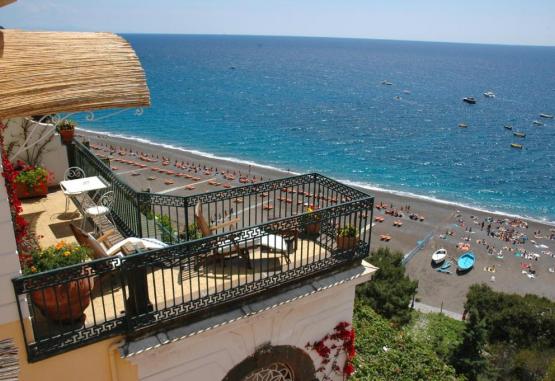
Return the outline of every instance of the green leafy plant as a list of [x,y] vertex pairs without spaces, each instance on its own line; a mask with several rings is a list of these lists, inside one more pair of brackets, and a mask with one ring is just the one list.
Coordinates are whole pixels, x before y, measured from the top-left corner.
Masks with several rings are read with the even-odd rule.
[[405,269],[402,263],[403,255],[401,252],[392,252],[387,248],[381,248],[372,253],[367,260],[378,268],[371,281],[365,283],[358,286],[356,295],[359,300],[369,305],[378,313],[391,321],[394,325],[401,326],[410,322],[411,316],[410,301],[416,293],[418,285],[418,281],[412,281],[409,277],[405,275]]
[[341,237],[356,237],[357,235],[357,229],[353,226],[351,225],[347,225],[347,226],[340,228],[339,231],[338,235]]
[[65,119],[67,120],[62,120],[57,126],[58,130],[61,131],[70,131],[75,129],[76,125],[77,124],[73,121],[69,119]]
[[438,357],[431,346],[419,338],[393,326],[390,322],[379,315],[366,304],[356,301],[354,310],[353,323],[356,333],[355,343],[357,354],[354,361],[356,371],[349,380],[371,381],[411,381],[415,380],[438,381],[462,381],[463,377],[458,377],[453,367]]
[[174,238],[176,234],[172,224],[170,216],[166,215],[156,214],[154,218],[161,230],[161,240],[166,243],[171,243],[175,240]]
[[18,183],[23,184],[29,187],[29,189],[33,189],[36,185],[42,184],[48,181],[49,173],[46,169],[40,166],[36,167],[25,165],[21,163],[17,163],[22,169],[18,173],[15,180]]
[[61,241],[54,245],[42,250],[36,250],[31,253],[31,259],[29,264],[24,269],[24,274],[32,274],[72,265],[84,262],[88,257],[90,250],[87,248],[76,244],[72,244]]
[[189,224],[187,229],[189,240],[193,240],[202,238],[202,233],[196,223],[191,223],[193,224]]

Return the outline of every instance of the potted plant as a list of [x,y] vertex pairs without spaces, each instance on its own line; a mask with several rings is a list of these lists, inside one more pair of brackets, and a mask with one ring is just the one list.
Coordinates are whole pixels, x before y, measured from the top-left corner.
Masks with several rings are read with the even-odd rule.
[[27,165],[21,162],[18,162],[16,167],[18,172],[15,179],[16,193],[19,199],[22,199],[34,197],[45,196],[48,192],[48,181],[50,174],[45,168],[38,166],[33,166]]
[[[70,323],[78,321],[84,321],[85,317],[84,311],[90,303],[91,298],[90,296],[94,282],[93,278],[85,277],[84,278],[65,282],[61,279],[63,283],[32,292],[31,297],[35,306],[49,319],[63,323]],[[85,261],[89,253],[89,249],[76,244],[69,244],[62,241],[53,246],[51,246],[43,250],[36,250],[31,253],[31,257],[29,262],[24,269],[24,274],[29,275],[77,264]]]
[[357,229],[351,225],[347,225],[347,226],[340,228],[338,233],[337,240],[337,248],[340,250],[348,250],[353,249],[356,245],[359,238]]
[[[318,234],[320,233],[321,225],[320,218],[318,217],[315,222],[310,223],[306,225],[305,229],[307,234]],[[316,210],[314,207],[310,206],[307,209],[307,213],[312,213]]]
[[66,119],[67,120],[62,120],[58,125],[57,127],[63,143],[66,144],[70,144],[72,141],[74,137],[76,123],[72,120]]

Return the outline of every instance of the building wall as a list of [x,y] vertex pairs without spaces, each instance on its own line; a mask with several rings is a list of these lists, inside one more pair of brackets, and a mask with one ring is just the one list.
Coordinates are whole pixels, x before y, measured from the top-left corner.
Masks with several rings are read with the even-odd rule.
[[[262,312],[175,342],[129,357],[129,360],[137,365],[139,379],[145,381],[172,380],[200,380],[207,381],[223,379],[234,366],[253,354],[259,348],[266,345],[278,346],[287,345],[304,350],[307,343],[319,340],[331,332],[339,322],[352,320],[355,286],[357,282],[348,282]],[[313,351],[307,351],[317,369],[320,365],[320,357]],[[343,380],[342,376],[333,374],[332,379]]]
[[[0,177],[0,273],[0,325],[19,320],[15,296],[13,291],[11,279],[20,274],[20,268],[9,203],[6,189],[3,177]],[[4,171],[0,162],[0,173]]]
[[[8,199],[4,181],[0,177],[0,340],[12,339],[18,351],[19,365],[19,380],[24,381],[73,381],[77,380],[82,381],[134,381],[138,379],[136,367],[127,361],[120,358],[117,348],[121,338],[119,337],[97,343],[44,360],[34,363],[28,363],[23,335],[15,295],[12,284],[11,279],[20,275],[20,267]],[[23,312],[24,319],[28,319],[27,314]],[[2,167],[0,162],[0,174],[2,171]]]
[[[55,175],[49,185],[56,185],[63,179],[64,173],[68,167],[68,163],[66,147],[61,142],[60,136],[55,132],[52,139],[45,147],[40,164]],[[7,128],[4,133],[5,145],[15,141],[21,144],[24,140],[22,133],[21,125],[25,120],[25,118],[11,118],[5,122]],[[53,125],[45,124],[40,124],[33,122],[31,129],[36,128],[35,132],[31,136],[27,145],[33,144],[41,137],[40,132],[50,130]],[[15,158],[25,160],[25,155],[23,152]]]

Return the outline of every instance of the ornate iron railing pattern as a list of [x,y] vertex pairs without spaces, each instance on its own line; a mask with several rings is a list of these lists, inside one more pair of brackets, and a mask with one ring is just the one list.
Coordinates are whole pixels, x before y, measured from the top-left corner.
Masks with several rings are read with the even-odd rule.
[[[374,198],[318,174],[298,176],[226,190],[184,197],[136,192],[82,145],[77,142],[71,163],[82,167],[88,175],[97,174],[109,181],[120,205],[113,210],[113,217],[127,235],[164,238],[172,245],[165,248],[126,256],[111,257],[34,275],[22,276],[13,280],[21,315],[28,311],[30,319],[21,319],[29,360],[35,361],[115,335],[142,333],[202,314],[208,314],[214,309],[261,295],[281,287],[290,287],[296,283],[355,263],[368,255]],[[194,209],[197,204],[202,205],[203,216],[212,227],[223,219],[237,221],[230,227],[214,230],[214,234],[208,237],[191,236],[190,226],[194,221]],[[346,246],[338,235],[340,229],[350,225],[358,235]],[[156,220],[166,216],[170,222],[169,230],[161,231]],[[307,212],[307,205],[313,206],[315,211]]]

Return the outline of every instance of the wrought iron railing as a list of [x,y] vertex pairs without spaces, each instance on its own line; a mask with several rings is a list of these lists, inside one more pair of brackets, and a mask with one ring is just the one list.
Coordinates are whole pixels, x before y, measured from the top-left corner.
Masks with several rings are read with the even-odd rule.
[[[369,254],[373,202],[372,197],[318,174],[311,174],[185,197],[137,192],[112,173],[110,169],[78,142],[71,163],[81,166],[88,175],[97,174],[107,179],[116,195],[112,216],[125,235],[158,238],[170,243],[165,248],[124,256],[111,257],[34,275],[22,276],[13,280],[21,314],[29,360],[34,361],[119,334],[140,334],[213,312],[248,298],[261,297],[277,288],[292,287],[299,282],[358,262]],[[206,221],[212,235],[203,234],[196,223]]]

